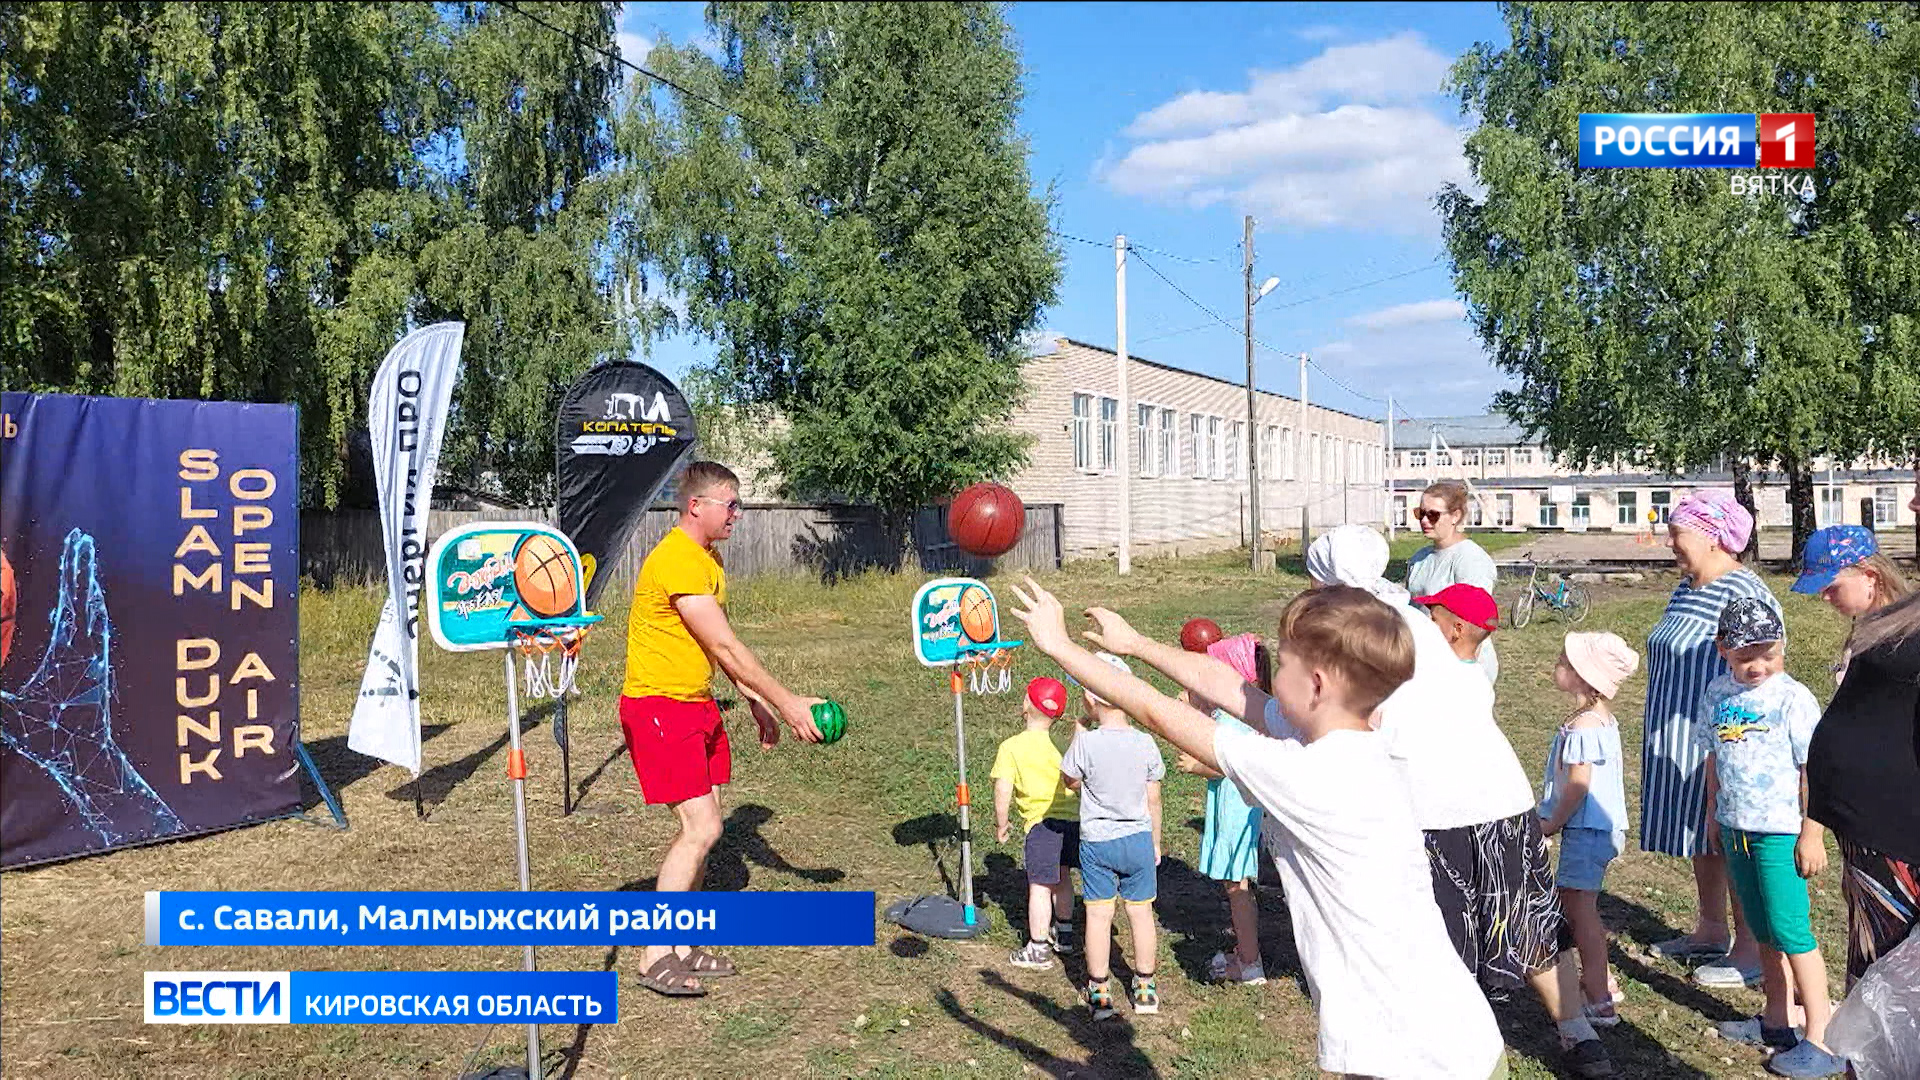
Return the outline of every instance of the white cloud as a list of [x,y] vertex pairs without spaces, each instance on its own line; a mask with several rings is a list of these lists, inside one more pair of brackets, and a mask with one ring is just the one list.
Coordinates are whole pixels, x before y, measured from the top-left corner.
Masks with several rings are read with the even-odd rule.
[[1305,63],[1279,71],[1254,71],[1244,92],[1198,91],[1187,93],[1138,116],[1125,132],[1137,143],[1118,160],[1098,169],[1106,184],[1119,192],[1198,208],[1227,201],[1266,220],[1308,227],[1352,226],[1432,235],[1438,228],[1430,200],[1445,182],[1470,183],[1459,130],[1432,110],[1450,61],[1411,32],[1377,41],[1329,47]]
[[626,29],[618,31],[617,40],[618,50],[622,58],[628,62],[637,65],[646,66],[647,58],[655,43],[645,36]]
[[1434,323],[1457,322],[1466,316],[1465,305],[1456,299],[1436,299],[1397,305],[1345,319],[1347,325],[1362,329],[1375,330]]
[[1345,31],[1340,27],[1322,24],[1318,24],[1299,28],[1293,31],[1295,37],[1310,42],[1322,42],[1336,40],[1346,35]]

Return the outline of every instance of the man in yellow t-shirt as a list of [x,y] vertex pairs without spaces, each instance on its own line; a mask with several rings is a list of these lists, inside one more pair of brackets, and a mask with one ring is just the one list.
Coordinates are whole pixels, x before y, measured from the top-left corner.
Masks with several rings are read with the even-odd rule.
[[[733,632],[724,610],[726,590],[724,569],[712,545],[729,537],[742,510],[737,476],[720,464],[702,461],[689,464],[680,479],[681,515],[677,524],[649,553],[638,574],[629,620],[625,679],[619,705],[621,725],[645,802],[672,807],[680,827],[661,862],[656,891],[692,891],[701,887],[708,854],[723,832],[717,788],[731,780],[731,747],[709,684],[717,665],[748,701],[765,749],[778,743],[780,719],[807,743],[821,740],[810,707],[821,699],[798,696],[775,679]],[[697,948],[654,945],[643,951],[641,985],[670,996],[701,996],[707,992],[698,977],[733,974],[733,964],[723,956]]]
[[1027,944],[1009,957],[1014,966],[1037,970],[1051,969],[1053,953],[1070,951],[1074,889],[1065,868],[1079,866],[1079,812],[1077,795],[1064,784],[1061,770],[1062,754],[1053,741],[1049,726],[1065,714],[1069,693],[1060,681],[1043,677],[1030,681],[1022,707],[1025,729],[1000,743],[990,775],[994,782],[997,838],[1003,844],[1009,837],[1009,809],[1017,806],[1024,831],[1023,860],[1029,884]]

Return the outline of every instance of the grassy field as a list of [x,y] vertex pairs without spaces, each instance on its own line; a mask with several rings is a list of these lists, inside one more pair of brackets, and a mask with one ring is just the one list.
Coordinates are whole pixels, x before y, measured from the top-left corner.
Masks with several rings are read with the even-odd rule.
[[[351,832],[293,820],[0,877],[0,1070],[8,1077],[440,1077],[516,1060],[519,1029],[481,1026],[147,1027],[140,1022],[142,970],[514,969],[517,948],[156,950],[142,944],[141,894],[154,889],[510,889],[516,887],[500,659],[423,650],[427,820],[417,820],[406,775],[345,750],[345,728],[378,604],[372,592],[303,594],[302,689],[305,736],[347,805]],[[1075,996],[1080,967],[1035,974],[1008,966],[1025,895],[1016,846],[993,843],[990,801],[976,822],[975,872],[994,931],[978,943],[927,942],[880,923],[876,948],[735,950],[743,972],[700,1001],[665,1001],[625,981],[618,1024],[543,1029],[549,1076],[1314,1077],[1314,1022],[1277,892],[1263,894],[1262,943],[1273,981],[1261,988],[1204,985],[1206,959],[1225,944],[1226,905],[1218,887],[1194,874],[1203,784],[1172,771],[1166,792],[1168,853],[1160,883],[1162,1014],[1091,1024]],[[707,879],[713,889],[863,889],[889,899],[938,889],[953,872],[951,706],[943,677],[911,661],[905,615],[918,578],[874,576],[829,587],[787,578],[740,582],[734,590],[734,624],[783,681],[847,705],[850,736],[829,749],[788,742],[761,753],[743,708],[730,708],[737,778],[726,794],[727,826]],[[646,889],[670,831],[666,812],[641,806],[613,715],[621,667],[623,611],[612,611],[609,630],[588,643],[574,725],[575,814],[562,818],[559,758],[543,714],[528,718],[530,828],[536,889]],[[1762,1057],[1706,1035],[1713,1022],[1756,1012],[1756,992],[1698,990],[1680,966],[1648,958],[1645,946],[1690,926],[1693,886],[1683,863],[1634,851],[1613,865],[1603,903],[1626,1000],[1624,1024],[1603,1036],[1626,1077],[1755,1076]],[[1043,578],[1070,606],[1103,601],[1169,640],[1188,616],[1207,614],[1230,632],[1271,631],[1278,608],[1304,585],[1296,572],[1254,579],[1239,556],[1140,563],[1126,580],[1104,565],[1077,564]],[[1523,631],[1501,631],[1500,718],[1529,773],[1536,771],[1565,708],[1548,679],[1565,626],[1543,618]],[[1794,636],[1789,668],[1824,699],[1843,625],[1829,610],[1777,582]],[[1655,622],[1670,582],[1602,589],[1586,628],[1613,629],[1638,645]],[[1552,1028],[1534,1001],[1519,999],[1498,1009],[1518,1077],[1552,1077]],[[985,793],[994,743],[1018,729],[1017,695],[969,702],[971,785]],[[1838,987],[1842,919],[1836,870],[1814,883],[1817,927]],[[543,949],[542,967],[635,971],[634,951],[583,947]],[[1619,702],[1631,762],[1636,762],[1642,677]],[[1048,669],[1029,649],[1015,670],[1017,684]]]

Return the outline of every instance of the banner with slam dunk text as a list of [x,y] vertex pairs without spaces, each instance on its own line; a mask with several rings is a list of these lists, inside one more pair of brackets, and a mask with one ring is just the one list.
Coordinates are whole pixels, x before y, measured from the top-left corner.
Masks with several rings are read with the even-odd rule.
[[376,374],[371,391],[368,419],[390,586],[376,626],[359,695],[349,725],[349,748],[420,773],[419,658],[420,604],[428,546],[427,527],[435,476],[449,402],[459,371],[465,324],[448,322],[412,331],[390,351]]
[[299,810],[297,420],[293,406],[7,393],[0,400],[0,664],[0,864],[14,867],[278,818]]

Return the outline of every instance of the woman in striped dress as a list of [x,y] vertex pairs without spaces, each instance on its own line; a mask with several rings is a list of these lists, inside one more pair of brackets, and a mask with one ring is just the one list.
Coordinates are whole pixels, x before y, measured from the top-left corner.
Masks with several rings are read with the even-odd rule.
[[1753,519],[1728,491],[1707,490],[1688,495],[1671,514],[1669,528],[1675,561],[1683,576],[1646,645],[1648,680],[1642,753],[1640,846],[1642,850],[1692,859],[1699,906],[1696,925],[1691,934],[1655,945],[1655,952],[1677,959],[1726,957],[1726,961],[1698,969],[1695,979],[1709,985],[1739,985],[1759,978],[1759,944],[1748,931],[1737,905],[1733,905],[1734,939],[1729,949],[1727,915],[1731,900],[1723,855],[1709,850],[1705,835],[1705,791],[1707,758],[1692,736],[1697,706],[1708,683],[1727,670],[1714,644],[1718,621],[1724,606],[1740,597],[1755,597],[1779,612],[1778,601],[1759,578],[1741,565],[1738,559],[1752,533]]

